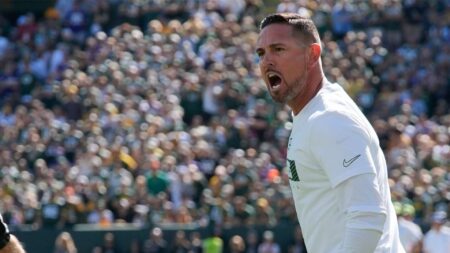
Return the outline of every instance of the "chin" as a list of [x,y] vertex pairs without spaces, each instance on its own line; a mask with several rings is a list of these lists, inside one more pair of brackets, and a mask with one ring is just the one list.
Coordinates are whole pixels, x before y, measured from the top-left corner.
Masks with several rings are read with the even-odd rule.
[[271,92],[271,96],[274,101],[281,104],[285,104],[286,102],[286,97],[284,96],[279,96],[275,95],[272,93]]

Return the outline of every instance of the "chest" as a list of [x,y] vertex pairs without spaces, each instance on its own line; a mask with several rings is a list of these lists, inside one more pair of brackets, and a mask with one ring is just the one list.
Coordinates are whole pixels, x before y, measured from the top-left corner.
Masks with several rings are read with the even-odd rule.
[[303,131],[301,129],[292,131],[288,141],[287,154],[287,171],[291,185],[291,186],[299,188],[300,186],[303,188],[329,186],[329,181],[325,173],[321,167],[318,158],[312,154],[311,149],[310,138],[307,130]]

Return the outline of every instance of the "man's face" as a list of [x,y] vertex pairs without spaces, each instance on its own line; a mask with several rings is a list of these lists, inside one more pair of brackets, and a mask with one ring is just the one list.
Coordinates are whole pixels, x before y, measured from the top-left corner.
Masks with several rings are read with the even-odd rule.
[[304,94],[306,86],[307,74],[308,48],[303,45],[298,37],[294,37],[292,27],[286,24],[270,24],[261,31],[256,46],[256,52],[260,58],[259,66],[261,74],[272,97],[276,102],[287,103]]

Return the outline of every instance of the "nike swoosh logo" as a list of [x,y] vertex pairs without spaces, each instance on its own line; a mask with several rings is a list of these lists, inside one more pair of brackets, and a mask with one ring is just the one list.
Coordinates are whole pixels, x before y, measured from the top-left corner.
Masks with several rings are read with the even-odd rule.
[[343,166],[346,167],[350,166],[354,161],[358,159],[361,155],[360,154],[356,156],[347,161],[344,159],[343,162]]

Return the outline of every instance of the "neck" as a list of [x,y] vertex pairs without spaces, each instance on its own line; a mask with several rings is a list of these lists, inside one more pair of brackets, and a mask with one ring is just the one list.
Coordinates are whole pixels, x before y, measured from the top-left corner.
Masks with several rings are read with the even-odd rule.
[[438,232],[441,230],[441,225],[440,224],[436,224],[434,225],[433,226],[434,230]]
[[[289,106],[292,110],[294,115],[297,115],[306,105],[312,98],[314,98],[321,88],[322,88],[325,77],[321,69],[315,73],[319,73],[315,75],[313,74],[307,81],[306,88],[303,94],[301,94],[294,99],[289,103],[288,104]],[[313,73],[315,72],[310,72]]]

